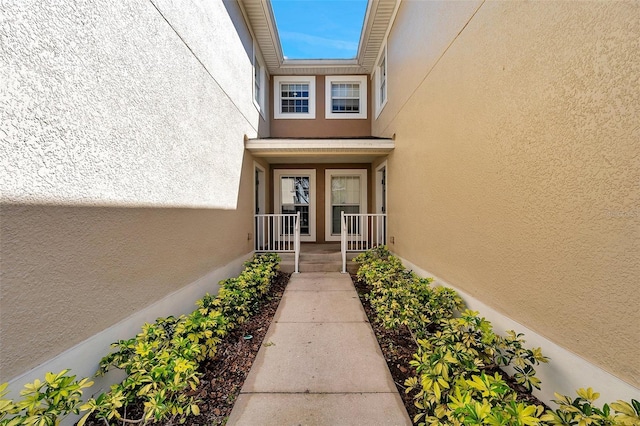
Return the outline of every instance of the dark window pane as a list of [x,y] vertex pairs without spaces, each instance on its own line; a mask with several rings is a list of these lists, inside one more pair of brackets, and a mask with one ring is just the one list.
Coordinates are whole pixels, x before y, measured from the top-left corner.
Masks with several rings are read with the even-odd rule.
[[337,113],[359,113],[359,99],[332,99],[332,112]]
[[[282,214],[295,214],[300,211],[300,231],[301,235],[310,235],[309,228],[309,205],[302,205],[282,204]],[[282,219],[281,226],[281,233],[286,235],[293,234],[295,230],[293,222],[286,219]]]
[[[332,234],[341,234],[341,226],[340,222],[341,218],[341,211],[344,211],[346,213],[359,213],[359,206],[332,206]],[[354,220],[354,223],[347,222],[349,232],[359,234],[359,224],[357,220]]]

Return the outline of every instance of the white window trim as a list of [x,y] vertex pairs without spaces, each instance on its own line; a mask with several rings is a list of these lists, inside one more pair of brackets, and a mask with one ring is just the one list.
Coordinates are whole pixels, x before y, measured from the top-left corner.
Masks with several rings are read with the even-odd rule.
[[[367,77],[364,75],[346,75],[342,76],[325,76],[325,119],[367,119],[367,114],[368,99],[367,96]],[[360,111],[357,113],[334,113],[332,110],[332,83],[358,83],[360,87]]]
[[316,242],[316,169],[274,169],[274,213],[281,214],[281,206],[280,202],[281,196],[281,176],[309,176],[310,191],[309,204],[309,235],[301,235],[300,240],[304,242]]
[[[374,83],[375,115],[376,120],[387,103],[389,96],[388,60],[387,45],[387,40],[385,39],[378,58],[377,57]],[[381,65],[384,59],[385,77],[385,98],[381,102],[380,96],[381,74],[382,76]]]
[[[274,76],[274,106],[274,119],[315,119],[316,99],[315,76]],[[280,85],[289,83],[309,83],[309,111],[306,113],[281,113],[281,94]]]
[[[264,63],[259,55],[256,45],[254,42],[253,51],[252,82],[252,102],[264,120],[265,118],[266,107],[267,79],[266,70]],[[255,84],[256,75],[255,68],[257,62],[261,70],[258,76],[261,90],[256,101]]]
[[337,176],[360,176],[360,213],[368,213],[367,198],[367,169],[327,169],[325,175],[325,241],[340,241],[342,235],[338,234],[332,234],[332,220],[331,185],[332,177]]

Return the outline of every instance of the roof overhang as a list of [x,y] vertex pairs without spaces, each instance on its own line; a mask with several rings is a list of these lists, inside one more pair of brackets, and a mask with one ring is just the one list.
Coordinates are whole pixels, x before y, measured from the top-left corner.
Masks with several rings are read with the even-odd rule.
[[401,0],[368,0],[357,56],[353,59],[341,59],[295,60],[284,58],[272,8],[270,0],[238,0],[253,37],[260,49],[266,66],[271,75],[348,75],[371,74],[374,69],[378,55]]
[[245,141],[245,148],[256,157],[263,158],[270,163],[369,163],[380,157],[388,155],[395,148],[395,142],[391,139],[380,138],[328,139],[249,139]]

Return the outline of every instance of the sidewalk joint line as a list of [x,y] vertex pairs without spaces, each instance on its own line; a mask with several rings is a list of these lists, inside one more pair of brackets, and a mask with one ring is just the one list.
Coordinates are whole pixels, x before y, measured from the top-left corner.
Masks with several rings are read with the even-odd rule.
[[243,395],[337,395],[356,394],[354,395],[363,394],[386,394],[395,395],[399,392],[385,391],[349,391],[319,392],[308,392],[304,391],[296,392],[279,391],[269,392],[242,392],[241,390],[240,394]]
[[276,321],[276,323],[281,324],[343,324],[341,323],[348,324],[356,324],[369,323],[369,321],[363,320],[359,321]]

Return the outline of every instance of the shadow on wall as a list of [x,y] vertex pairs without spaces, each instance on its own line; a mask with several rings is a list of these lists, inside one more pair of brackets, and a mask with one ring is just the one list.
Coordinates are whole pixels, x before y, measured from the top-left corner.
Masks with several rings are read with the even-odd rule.
[[223,4],[235,28],[236,32],[239,36],[244,48],[247,57],[252,64],[253,61],[253,48],[252,39],[248,30],[241,12],[239,8],[237,0],[223,0]]
[[252,227],[251,209],[240,208],[236,211],[196,209],[131,208],[17,205],[0,205],[1,300],[0,319],[0,382],[8,380],[34,367],[106,328],[252,250],[252,242],[246,238]]

